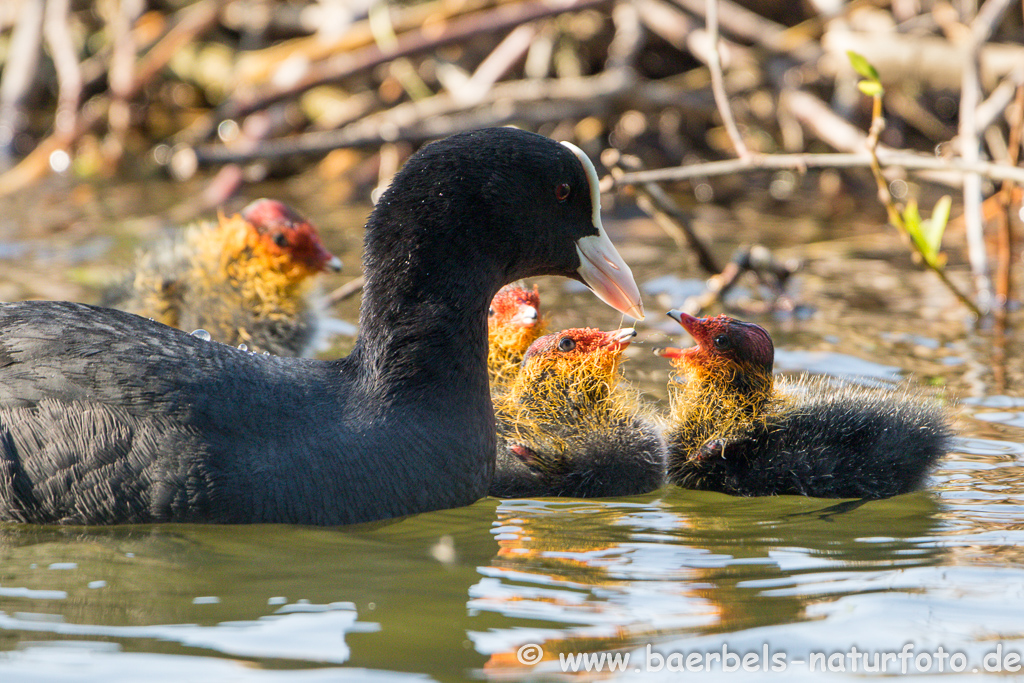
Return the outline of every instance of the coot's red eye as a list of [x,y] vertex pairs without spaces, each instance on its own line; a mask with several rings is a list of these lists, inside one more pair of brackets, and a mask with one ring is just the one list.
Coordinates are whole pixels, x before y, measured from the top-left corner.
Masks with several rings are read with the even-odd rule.
[[555,189],[555,193],[556,199],[560,202],[564,202],[569,196],[571,192],[571,186],[567,183],[562,183],[557,185]]

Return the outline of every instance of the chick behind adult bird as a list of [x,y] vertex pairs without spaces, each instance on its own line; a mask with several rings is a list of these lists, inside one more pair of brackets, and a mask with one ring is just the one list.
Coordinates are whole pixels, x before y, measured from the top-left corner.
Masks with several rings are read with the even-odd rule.
[[530,290],[521,284],[513,283],[502,287],[492,300],[488,313],[488,368],[492,391],[503,392],[518,373],[525,353],[532,343],[544,333],[545,320],[540,313],[540,298],[537,284]]
[[341,261],[327,250],[313,225],[291,208],[278,200],[259,199],[246,206],[238,215],[219,215],[215,223],[201,222],[189,226],[138,254],[133,274],[104,293],[100,304],[134,313],[188,332],[201,328],[209,332],[214,340],[234,346],[245,344],[250,350],[288,356],[309,356],[319,340],[324,312],[316,299],[315,280],[319,273],[340,271]]

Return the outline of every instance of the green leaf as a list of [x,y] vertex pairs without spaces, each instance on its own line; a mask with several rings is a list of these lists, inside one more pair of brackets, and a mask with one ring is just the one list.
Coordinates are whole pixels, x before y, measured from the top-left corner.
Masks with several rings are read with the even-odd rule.
[[918,251],[922,257],[929,261],[929,250],[922,227],[922,223],[916,200],[910,199],[901,215],[906,229]]
[[921,219],[917,203],[915,199],[911,198],[908,202],[903,212],[903,219],[909,231],[920,233],[921,223]]
[[935,207],[932,211],[932,216],[928,223],[928,242],[935,247],[935,251],[939,251],[939,247],[942,243],[942,233],[946,231],[946,225],[949,221],[949,208],[952,206],[953,202],[949,195],[945,195],[939,201],[935,203]]
[[859,90],[864,94],[873,97],[882,95],[884,93],[884,89],[880,83],[876,81],[859,81],[857,85]]
[[950,196],[944,196],[938,201],[933,209],[930,219],[922,220],[915,200],[910,200],[902,214],[907,231],[925,261],[931,266],[938,269],[944,267],[946,260],[945,255],[940,253],[942,238],[950,215],[951,201]]
[[940,249],[943,235],[948,222],[951,206],[951,197],[947,195],[940,198],[934,207],[930,219],[922,225],[923,235],[925,241],[931,253],[937,256]]
[[868,61],[865,57],[853,51],[847,51],[848,57],[852,66],[857,73],[870,81],[879,82],[880,78],[877,71]]

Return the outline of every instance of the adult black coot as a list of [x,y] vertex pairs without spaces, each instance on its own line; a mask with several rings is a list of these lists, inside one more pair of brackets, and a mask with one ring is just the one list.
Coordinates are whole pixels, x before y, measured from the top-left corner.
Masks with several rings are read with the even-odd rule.
[[666,453],[659,429],[649,417],[636,392],[625,386],[618,370],[622,354],[636,333],[632,328],[605,332],[590,328],[576,328],[539,338],[527,350],[519,374],[514,378],[506,394],[495,398],[499,438],[496,470],[489,493],[499,497],[551,496],[600,497],[635,495],[655,490],[664,483]]
[[107,524],[173,521],[235,523],[272,522],[332,525],[368,521],[469,504],[486,494],[495,460],[495,427],[487,377],[487,310],[500,286],[520,278],[554,273],[584,281],[608,304],[642,318],[639,289],[601,226],[596,171],[581,150],[534,134],[502,127],[457,135],[425,147],[409,160],[380,199],[365,228],[364,287],[358,343],[349,357],[331,362],[266,356],[203,340],[129,313],[65,302],[28,302],[0,305],[0,518],[35,523]]
[[792,382],[773,378],[774,345],[764,328],[723,316],[699,318],[674,310],[671,314],[697,342],[693,348],[661,350],[661,354],[670,358],[682,377],[670,384],[671,425],[666,432],[669,480],[685,488],[709,490],[744,496],[792,494],[826,498],[882,498],[911,491],[922,486],[928,471],[950,446],[951,433],[945,413],[937,404],[911,390],[887,391],[850,386],[836,386],[827,379],[802,379]]
[[327,250],[314,227],[290,207],[278,200],[258,199],[233,216],[220,215],[216,223],[199,222],[139,254],[134,272],[123,282],[107,291],[100,304],[140,315],[189,332],[200,328],[208,331],[216,341],[234,346],[245,344],[250,350],[288,356],[309,355],[317,339],[322,315],[312,284],[316,275],[324,271],[339,271],[342,262]]

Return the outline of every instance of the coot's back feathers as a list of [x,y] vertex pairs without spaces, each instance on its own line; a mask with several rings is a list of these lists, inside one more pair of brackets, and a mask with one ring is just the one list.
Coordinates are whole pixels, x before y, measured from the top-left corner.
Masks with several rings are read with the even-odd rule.
[[505,282],[530,275],[559,274],[586,280],[605,301],[642,316],[636,283],[601,228],[590,185],[597,173],[578,152],[538,135],[507,129],[491,129],[457,136],[426,147],[399,172],[367,222],[364,263],[366,276],[359,341],[350,357],[332,362],[271,357],[204,341],[137,316],[78,304],[37,302],[0,305],[0,520],[94,524],[161,521],[338,524],[360,522],[467,504],[486,494],[495,458],[495,433],[486,369],[488,301]]

